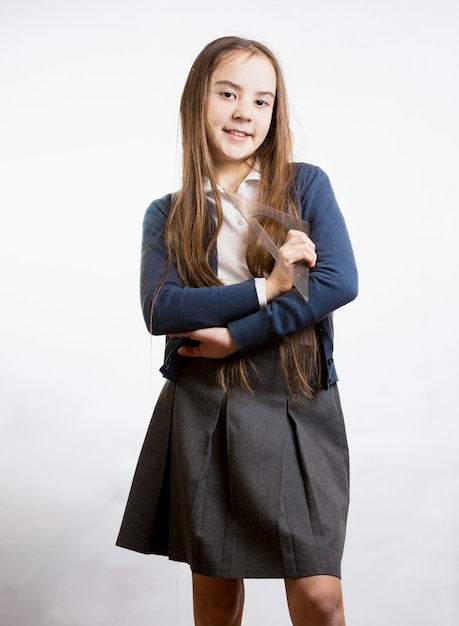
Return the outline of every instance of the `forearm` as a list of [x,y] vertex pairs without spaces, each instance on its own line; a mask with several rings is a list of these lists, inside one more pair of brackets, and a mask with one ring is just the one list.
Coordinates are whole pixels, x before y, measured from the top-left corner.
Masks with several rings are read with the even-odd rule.
[[281,341],[286,337],[307,327],[318,323],[337,309],[356,298],[358,287],[357,271],[353,262],[349,262],[345,272],[323,272],[312,270],[310,275],[309,288],[309,298],[307,302],[295,288],[272,301],[266,308],[253,313],[246,317],[229,323],[228,327],[240,352],[244,354],[254,348]]
[[143,225],[140,285],[142,311],[149,332],[156,335],[171,334],[190,331],[202,328],[225,326],[231,321],[242,318],[257,311],[260,307],[254,279],[249,279],[239,284],[227,286],[214,286],[198,288],[188,288],[183,285],[174,264],[168,264],[168,253],[164,238],[164,232],[170,198],[168,195],[162,199],[153,202],[147,210]]
[[235,285],[195,288],[189,288],[168,284],[164,285],[160,290],[152,308],[152,292],[146,294],[143,299],[142,306],[145,319],[149,331],[155,335],[171,334],[191,331],[203,328],[227,326],[231,321],[243,318],[259,310],[259,303],[253,278]]

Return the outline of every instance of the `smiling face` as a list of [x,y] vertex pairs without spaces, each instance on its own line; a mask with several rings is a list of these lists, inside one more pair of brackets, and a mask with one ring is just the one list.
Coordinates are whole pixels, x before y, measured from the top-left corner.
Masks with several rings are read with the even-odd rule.
[[249,55],[245,53],[236,53],[228,56],[217,66],[211,77],[206,108],[206,130],[209,147],[219,179],[222,177],[226,180],[245,176],[247,172],[247,164],[252,165],[254,161],[254,154],[263,142],[269,130],[273,113],[276,94],[276,75],[272,63],[262,54]]

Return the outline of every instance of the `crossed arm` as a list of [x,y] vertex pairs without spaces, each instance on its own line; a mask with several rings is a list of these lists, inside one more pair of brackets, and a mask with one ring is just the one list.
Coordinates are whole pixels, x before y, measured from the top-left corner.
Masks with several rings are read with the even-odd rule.
[[[225,327],[210,327],[183,333],[175,333],[170,336],[184,336],[200,343],[198,345],[182,346],[179,350],[180,355],[190,357],[201,357],[217,359],[221,359],[239,351],[230,330]],[[283,245],[279,249],[279,255],[287,266],[300,262],[306,263],[308,267],[314,267],[317,257],[314,243],[303,231],[289,230]],[[292,289],[293,285],[286,274],[276,262],[270,275],[266,280],[266,293],[268,303],[277,297]]]
[[[220,358],[237,351],[245,354],[254,348],[281,341],[288,335],[326,319],[331,313],[356,297],[358,285],[356,265],[346,226],[326,174],[317,167],[301,164],[298,181],[298,199],[302,209],[301,218],[311,224],[310,240],[301,231],[289,231],[280,252],[285,263],[305,262],[311,269],[309,276],[309,299],[305,300],[276,263],[266,282],[268,306],[260,308],[253,277],[233,285],[194,288],[184,287],[173,264],[170,268],[167,277],[163,280],[167,253],[164,242],[163,231],[170,203],[170,195],[156,201],[147,209],[144,224],[141,282],[142,306],[147,327],[152,334],[185,337],[199,341],[199,345],[181,346],[180,353],[185,356],[204,356],[210,358]],[[155,293],[156,297],[152,315],[152,300]]]

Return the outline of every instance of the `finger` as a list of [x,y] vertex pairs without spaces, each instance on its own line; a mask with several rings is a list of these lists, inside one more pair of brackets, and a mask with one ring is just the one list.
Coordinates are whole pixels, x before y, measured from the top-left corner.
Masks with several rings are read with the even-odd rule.
[[316,246],[312,240],[306,235],[298,231],[289,231],[288,236],[285,240],[280,249],[289,249],[300,248],[314,251]]
[[179,338],[188,338],[190,339],[199,341],[200,339],[200,332],[201,331],[198,330],[194,331],[184,332],[178,333],[174,333],[168,334],[169,337],[174,338],[178,337]]
[[178,349],[178,353],[183,356],[188,357],[196,357],[201,356],[201,353],[200,346],[183,346]]
[[279,254],[282,260],[289,265],[293,264],[299,261],[315,262],[317,255],[315,249],[301,245],[302,246],[289,246],[279,249]]
[[311,268],[315,266],[317,262],[317,254],[313,251],[301,249],[302,250],[294,250],[289,252],[287,251],[281,255],[281,260],[286,268],[293,268],[294,265],[298,263],[303,263]]
[[290,242],[294,240],[303,242],[310,245],[314,246],[314,243],[307,234],[302,231],[292,229],[288,231],[283,244]]
[[292,229],[291,229],[287,232],[286,239],[286,240],[291,238],[294,237],[301,237],[308,238],[308,236],[303,231]]

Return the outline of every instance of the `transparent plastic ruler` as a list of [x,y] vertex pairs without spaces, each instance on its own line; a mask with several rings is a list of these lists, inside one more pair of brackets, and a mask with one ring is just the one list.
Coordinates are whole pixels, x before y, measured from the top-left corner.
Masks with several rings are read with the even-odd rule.
[[224,188],[223,192],[233,203],[263,244],[267,249],[292,283],[293,283],[305,300],[308,300],[309,267],[303,262],[299,262],[289,265],[282,260],[278,252],[278,248],[274,242],[260,224],[256,218],[262,216],[270,218],[275,220],[281,224],[288,230],[299,230],[309,235],[310,231],[310,224],[294,216],[288,215],[269,206],[265,205],[254,199],[248,198],[240,194],[236,194]]

